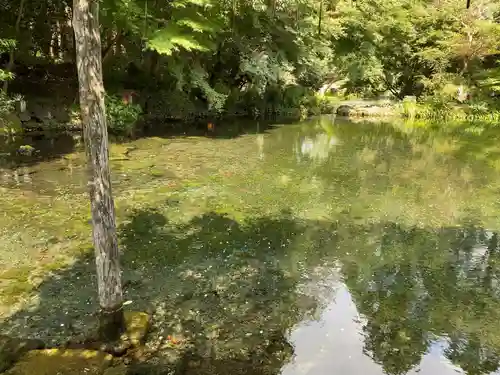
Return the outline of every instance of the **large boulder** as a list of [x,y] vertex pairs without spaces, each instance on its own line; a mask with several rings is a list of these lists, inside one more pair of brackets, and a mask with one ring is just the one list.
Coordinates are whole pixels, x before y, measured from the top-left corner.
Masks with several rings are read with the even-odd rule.
[[390,116],[395,114],[393,106],[385,103],[381,103],[380,105],[369,104],[363,105],[364,104],[349,105],[345,104],[338,107],[336,111],[337,116],[348,117],[377,117]]
[[44,105],[42,104],[37,103],[32,106],[32,113],[34,118],[43,123],[44,123],[48,122],[54,118],[51,107],[49,103]]
[[353,114],[356,110],[357,109],[353,106],[349,105],[342,105],[337,108],[336,113],[339,116],[349,116]]

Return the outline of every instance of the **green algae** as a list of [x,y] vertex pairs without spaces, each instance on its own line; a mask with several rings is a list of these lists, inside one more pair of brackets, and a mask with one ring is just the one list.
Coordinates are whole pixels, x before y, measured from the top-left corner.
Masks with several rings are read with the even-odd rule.
[[[381,314],[370,310],[372,294],[364,293],[373,277],[412,265],[431,278],[424,280],[429,284],[446,283],[442,290],[461,292],[464,285],[445,282],[443,269],[448,263],[449,250],[469,225],[498,229],[498,161],[488,145],[485,158],[463,153],[464,138],[420,140],[418,134],[403,135],[388,124],[329,125],[327,143],[320,127],[305,124],[301,129],[293,126],[277,129],[258,142],[252,137],[224,140],[202,139],[141,139],[112,149],[115,198],[127,293],[134,310],[152,304],[156,308],[154,337],[162,354],[181,351],[187,348],[210,347],[222,357],[237,353],[250,357],[250,348],[260,348],[268,338],[267,331],[274,327],[289,327],[309,313],[293,292],[301,275],[311,267],[334,256],[345,264],[346,281],[358,300],[367,302],[361,307],[377,324],[406,315],[405,301],[380,298]],[[44,178],[44,168],[51,171],[57,163],[49,162],[39,169],[32,185],[2,190],[9,199],[0,202],[0,209],[10,214],[0,218],[0,242],[5,245],[0,265],[0,297],[7,306],[24,296],[39,293],[56,309],[83,309],[88,294],[95,294],[89,275],[93,274],[92,261],[77,274],[83,280],[76,284],[72,264],[84,254],[92,254],[87,193],[75,185],[75,175],[66,170],[57,173],[59,190],[38,190],[36,178]],[[472,305],[470,311],[462,308],[467,304],[434,297],[429,327],[422,323],[419,329],[440,332],[447,323],[462,334],[480,335],[490,347],[498,348],[498,314],[491,311],[474,314],[472,310],[486,304],[500,311],[495,299],[482,297],[459,296]],[[324,234],[318,239],[316,222],[335,223],[333,240]],[[395,242],[383,257],[376,255],[378,243]],[[52,295],[37,290],[41,278],[57,291]],[[411,329],[401,327],[400,341],[413,343]],[[49,334],[60,337],[70,333],[57,327],[57,320]],[[402,229],[387,229],[384,223],[398,223]],[[177,338],[180,343],[166,342],[167,335]],[[399,285],[407,285],[413,276],[408,275]],[[406,291],[395,290],[395,295],[406,297]],[[161,168],[164,174],[154,175],[155,168]],[[15,310],[9,309],[2,317],[12,315]],[[317,244],[325,242],[327,251]],[[335,138],[335,147],[328,143]]]
[[[224,213],[239,221],[251,216],[271,215],[288,206],[296,215],[311,219],[337,216],[347,209],[352,218],[359,217],[362,222],[384,217],[413,224],[424,223],[442,225],[460,221],[460,215],[470,207],[469,196],[478,196],[473,205],[484,213],[482,217],[492,217],[496,205],[488,194],[495,186],[476,186],[470,184],[471,175],[455,175],[440,161],[457,148],[427,146],[421,143],[409,154],[403,150],[393,150],[392,171],[385,172],[384,159],[380,159],[380,152],[367,141],[362,150],[344,148],[340,158],[336,158],[334,170],[328,168],[332,159],[314,159],[309,167],[298,167],[296,160],[289,156],[296,144],[297,128],[291,126],[277,129],[273,135],[267,135],[255,144],[253,138],[245,137],[233,140],[216,140],[196,138],[174,140],[151,138],[112,145],[111,149],[118,222],[125,220],[130,210],[152,206],[161,206],[166,199],[174,198],[183,202],[177,207],[165,206],[165,215],[178,222],[184,222],[204,212]],[[72,187],[75,176],[66,170],[54,174],[53,169],[61,162],[57,160],[36,167],[41,179],[48,170],[57,180],[58,192],[65,190],[64,194],[55,196],[49,191],[37,191],[35,182],[23,189],[2,189],[3,198],[0,208],[9,215],[0,218],[0,241],[6,251],[0,256],[2,267],[18,263],[36,264],[48,274],[54,269],[47,265],[57,254],[66,254],[66,262],[90,248],[89,231],[88,198],[86,192]],[[358,142],[359,135],[350,128],[328,125],[329,137],[347,137],[348,142]],[[6,287],[3,293],[12,296],[30,292],[32,288],[25,280],[19,280],[19,285]],[[64,158],[73,162],[75,169],[84,169],[84,153],[77,152]],[[301,128],[306,138],[318,131],[306,126]],[[393,188],[387,189],[383,180],[392,180]],[[441,184],[445,181],[454,188],[446,190]],[[416,200],[413,194],[414,188],[422,192]],[[426,202],[428,208],[421,210],[422,200]],[[371,130],[363,129],[366,138]],[[487,225],[495,227],[496,220]],[[65,261],[56,261],[58,267]]]
[[18,339],[0,335],[0,373],[1,373],[10,367],[21,357],[30,350],[39,349],[43,348],[44,344],[42,342],[35,340],[26,340]]

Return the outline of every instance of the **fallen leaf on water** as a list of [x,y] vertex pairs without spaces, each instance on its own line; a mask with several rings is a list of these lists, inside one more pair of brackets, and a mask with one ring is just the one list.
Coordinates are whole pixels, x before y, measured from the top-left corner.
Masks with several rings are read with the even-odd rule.
[[168,335],[167,338],[167,340],[171,342],[171,343],[175,345],[176,344],[180,343],[180,340],[179,340],[175,338],[170,335]]

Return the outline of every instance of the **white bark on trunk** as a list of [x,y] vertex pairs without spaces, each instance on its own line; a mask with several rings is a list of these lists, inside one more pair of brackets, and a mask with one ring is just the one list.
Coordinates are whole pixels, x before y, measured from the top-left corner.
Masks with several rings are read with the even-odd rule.
[[108,150],[108,138],[104,97],[99,19],[98,18],[99,9],[98,0],[74,0],[73,15],[73,24],[76,46],[76,58],[78,75],[81,113],[84,130],[84,138],[89,171],[89,187],[93,229],[93,240],[97,268],[99,301],[101,309],[101,332],[104,336],[113,335],[122,328],[123,322],[122,304],[123,300],[119,254],[115,220],[115,212],[111,186]]

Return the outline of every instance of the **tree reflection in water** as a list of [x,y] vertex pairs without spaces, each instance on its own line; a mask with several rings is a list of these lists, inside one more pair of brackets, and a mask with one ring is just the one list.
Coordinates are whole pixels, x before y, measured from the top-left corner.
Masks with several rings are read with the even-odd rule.
[[365,338],[364,351],[389,374],[404,374],[419,364],[422,357],[436,340],[443,337],[449,337],[449,345],[445,352],[446,357],[454,364],[460,367],[468,374],[489,374],[499,367],[500,333],[500,308],[498,278],[498,235],[480,228],[427,230],[414,228],[408,229],[395,224],[367,226],[364,231],[354,227],[345,228],[343,239],[349,239],[356,235],[356,247],[348,246],[355,251],[343,256],[343,271],[346,283],[356,303],[358,310],[368,321],[363,328]]

